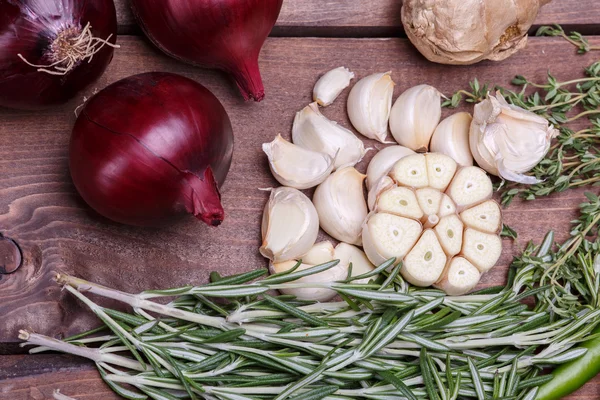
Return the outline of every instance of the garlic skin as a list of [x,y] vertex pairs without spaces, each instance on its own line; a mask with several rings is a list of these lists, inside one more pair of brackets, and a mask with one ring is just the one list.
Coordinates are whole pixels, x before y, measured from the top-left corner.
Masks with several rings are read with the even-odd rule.
[[[348,266],[340,263],[339,264],[327,270],[318,273],[303,277],[291,282],[292,283],[323,283],[327,284],[337,281],[346,279],[348,271]],[[329,300],[336,296],[337,292],[334,290],[326,288],[290,288],[286,289],[278,289],[282,293],[295,296],[300,300],[317,301],[324,302]],[[279,273],[284,272],[292,268],[297,264],[296,259],[279,263],[272,263],[269,267],[271,273]],[[296,271],[304,270],[313,267],[313,265],[302,263]]]
[[353,166],[363,158],[366,152],[363,142],[355,136],[352,132],[323,116],[319,110],[317,102],[310,104],[296,114],[293,124],[292,131],[292,137],[293,143],[303,148],[317,152],[325,153],[334,160],[334,168],[337,169],[346,166]]
[[489,93],[487,98],[475,106],[473,120],[471,124],[469,138],[471,152],[478,165],[489,173],[510,181],[526,184],[540,183],[535,177],[523,175],[534,168],[544,157],[550,148],[552,139],[558,135],[558,131],[544,118],[524,109],[507,103],[502,95],[498,92],[495,97]]
[[363,78],[357,82],[351,90],[347,102],[347,107],[348,115],[352,124],[357,131],[368,138],[377,140],[384,143],[387,135],[387,126],[392,103],[393,89],[395,84],[391,78],[391,71],[383,73],[376,73]]
[[339,95],[342,91],[350,85],[350,81],[355,77],[355,74],[345,67],[342,66],[329,71],[319,78],[313,89],[313,101],[317,102],[320,106],[325,107],[331,104]]
[[441,95],[439,91],[433,87],[425,84],[422,84],[411,88],[402,93],[395,102],[390,112],[389,123],[391,132],[395,140],[401,145],[418,152],[424,152],[428,151],[430,140],[441,118]]
[[473,166],[473,158],[469,144],[469,132],[472,119],[471,115],[466,112],[458,112],[442,120],[436,128],[431,139],[430,146],[430,151],[444,154],[452,158],[457,162],[459,166]]
[[375,211],[376,205],[380,195],[386,191],[396,186],[395,182],[389,176],[385,176],[375,185],[368,191],[367,202],[369,211]]
[[272,190],[264,210],[261,229],[263,242],[259,250],[262,255],[275,263],[296,259],[309,251],[316,241],[319,227],[319,219],[316,209],[308,197],[296,189],[285,187],[280,187]]
[[313,196],[313,203],[318,213],[321,228],[331,236],[337,240],[352,244],[360,245],[362,225],[368,214],[367,205],[363,193],[363,182],[367,176],[360,173],[353,167],[345,167],[335,172],[317,187]]
[[[351,262],[352,266],[352,271],[351,276],[358,276],[369,272],[375,269],[375,267],[369,260],[364,252],[357,247],[341,241],[335,248],[334,259],[339,259],[341,264],[349,266]],[[364,283],[368,283],[368,281],[377,279],[377,275],[372,277],[352,281],[352,283],[362,284]]]
[[371,187],[379,182],[381,178],[387,175],[395,163],[399,160],[409,155],[415,154],[415,152],[403,146],[395,145],[381,149],[371,160],[367,168],[367,177],[366,181],[367,189],[371,189]]
[[270,169],[273,175],[278,182],[285,186],[292,187],[298,189],[307,189],[315,186],[323,182],[331,173],[334,167],[334,160],[329,155],[309,150],[293,144],[282,138],[280,134],[271,143],[264,143],[262,147],[269,160]]
[[334,259],[334,247],[330,241],[323,241],[321,242],[315,243],[309,251],[301,257],[302,262],[306,264],[319,265],[330,261]]

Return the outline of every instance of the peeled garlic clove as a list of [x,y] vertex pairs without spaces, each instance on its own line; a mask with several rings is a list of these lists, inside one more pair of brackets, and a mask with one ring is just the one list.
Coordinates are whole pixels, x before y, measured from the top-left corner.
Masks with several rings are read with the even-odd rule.
[[469,132],[472,119],[471,115],[466,112],[459,112],[448,117],[441,121],[434,131],[430,144],[430,151],[444,154],[450,157],[461,166],[473,166],[473,157],[470,150],[469,143]]
[[347,107],[348,115],[352,124],[357,131],[368,138],[374,139],[384,143],[387,135],[387,128],[392,102],[394,83],[391,78],[391,72],[379,73],[368,76],[358,81],[351,90],[347,102]]
[[367,171],[367,178],[366,182],[368,190],[369,189],[381,180],[380,179],[387,175],[395,163],[406,156],[415,154],[413,151],[403,146],[394,146],[385,147],[381,150],[373,157],[368,166]]
[[396,262],[402,261],[402,259],[414,245],[420,237],[422,230],[421,224],[414,220],[386,213],[376,213],[371,215],[367,222],[363,226],[362,238],[364,251],[371,262],[375,265],[379,265],[392,257],[396,257]]
[[440,205],[440,209],[438,213],[439,217],[442,218],[448,215],[455,214],[457,210],[456,211],[456,206],[452,200],[448,195],[444,194],[442,196],[442,200]]
[[442,200],[442,194],[440,191],[430,187],[426,187],[428,188],[416,189],[416,195],[419,206],[425,215],[433,215],[438,213]]
[[457,164],[451,157],[438,153],[426,153],[425,157],[427,165],[427,170],[429,186],[444,192],[452,180],[457,170]]
[[310,250],[317,238],[319,226],[319,218],[315,208],[308,197],[296,189],[285,187],[281,187],[272,190],[263,214],[262,227],[262,236],[263,242],[260,248],[260,253],[265,257],[275,262],[285,261],[298,258]]
[[380,195],[376,205],[375,211],[393,214],[398,216],[420,220],[424,217],[423,210],[420,208],[418,199],[414,191],[405,187],[395,187],[385,191]]
[[447,258],[435,234],[432,230],[425,230],[418,241],[406,256],[403,261],[403,265],[400,272],[404,279],[413,285],[425,287],[431,285],[439,280],[446,264]]
[[369,210],[371,211],[375,210],[377,202],[381,194],[395,186],[393,179],[388,176],[385,176],[380,179],[378,183],[371,187],[368,192],[368,197],[367,201]]
[[480,279],[481,275],[478,269],[466,259],[462,257],[454,257],[448,264],[442,275],[441,279],[433,285],[435,287],[441,289],[448,295],[453,296],[459,296],[467,293],[474,289]]
[[342,66],[329,71],[322,76],[317,82],[313,90],[313,101],[317,102],[319,105],[324,107],[330,105],[339,95],[345,88],[349,86],[350,82],[355,76],[349,69]]
[[303,263],[308,264],[315,265],[319,265],[330,261],[334,259],[334,247],[330,241],[324,241],[314,244],[308,252],[301,257]]
[[263,144],[263,150],[268,157],[271,171],[273,175],[282,185],[299,189],[305,189],[313,187],[323,182],[331,173],[334,167],[334,161],[329,155],[309,150],[293,144],[287,141],[279,135],[271,142]]
[[457,172],[448,189],[447,193],[452,199],[456,205],[459,211],[484,201],[492,197],[493,191],[492,183],[485,171],[477,167],[463,167]]
[[317,103],[312,103],[296,114],[293,125],[292,132],[293,143],[306,149],[318,152],[325,153],[335,160],[334,165],[335,169],[345,166],[353,166],[361,160],[366,152],[363,142],[356,137],[352,132],[323,116],[320,112]]
[[[357,247],[343,242],[336,245],[334,259],[339,259],[341,264],[348,265],[352,264],[351,276],[358,276],[372,271],[375,267],[369,260],[364,252]],[[354,283],[368,283],[369,280],[378,278],[376,276],[352,281]]]
[[411,88],[402,93],[398,98],[391,109],[389,121],[390,129],[393,136],[399,144],[416,151],[423,152],[428,150],[430,141],[436,127],[440,121],[441,113],[441,95],[439,91],[431,86],[422,84]]
[[321,228],[331,236],[336,239],[347,243],[361,245],[361,232],[363,224],[368,212],[363,192],[363,181],[367,177],[352,167],[345,167],[335,172],[317,187],[313,196],[313,202],[319,216]]
[[399,184],[416,188],[420,188],[429,186],[426,157],[422,154],[414,154],[403,158],[395,163],[390,172],[390,176]]
[[440,219],[439,223],[435,226],[434,230],[445,253],[450,257],[460,253],[463,243],[463,223],[456,214],[451,214]]
[[502,248],[502,243],[500,238],[498,235],[481,232],[471,228],[467,228],[465,231],[463,241],[462,255],[474,265],[475,265],[480,272],[484,273],[491,269],[496,263],[500,257]]
[[[292,283],[330,283],[346,279],[348,269],[347,265],[341,263],[327,270],[297,279]],[[285,289],[279,289],[282,293],[295,296],[298,300],[317,301],[324,302],[329,300],[336,296],[337,292],[334,290],[326,288],[289,288]],[[295,266],[297,261],[292,260],[283,262],[271,264],[270,269],[271,273],[279,273],[287,271]],[[315,266],[302,263],[296,271],[304,270]]]
[[489,233],[498,233],[502,226],[502,215],[500,207],[496,201],[492,200],[488,200],[478,205],[463,211],[460,215],[462,220],[468,227]]

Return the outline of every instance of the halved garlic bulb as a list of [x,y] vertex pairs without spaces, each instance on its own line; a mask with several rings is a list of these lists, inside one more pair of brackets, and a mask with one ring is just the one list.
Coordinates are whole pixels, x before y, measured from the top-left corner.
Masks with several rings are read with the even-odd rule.
[[353,166],[361,160],[366,152],[363,142],[355,136],[352,132],[327,118],[320,113],[317,103],[312,103],[296,114],[292,129],[292,137],[293,143],[303,148],[317,152],[325,153],[334,159],[334,168],[339,168],[345,166]]
[[395,102],[391,110],[389,120],[390,129],[393,136],[398,143],[415,151],[421,152],[428,151],[430,140],[439,122],[441,115],[441,95],[439,91],[431,86],[423,84],[411,88],[402,93]]
[[[346,279],[348,271],[348,265],[340,263],[339,264],[327,270],[300,278],[291,283],[322,283],[327,284]],[[337,295],[337,291],[327,288],[320,288],[312,287],[310,288],[295,288],[279,289],[282,293],[295,296],[301,300],[326,302]],[[297,264],[296,259],[278,263],[272,263],[270,266],[270,273],[281,273],[289,270]],[[309,264],[302,263],[298,268],[297,271],[305,270],[314,266]]]
[[457,295],[461,295],[470,291],[475,288],[480,279],[481,275],[478,269],[466,259],[462,257],[455,257],[449,262],[444,271],[440,280],[434,284],[434,287],[441,289],[447,294],[452,296]]
[[307,264],[316,265],[322,264],[330,261],[334,259],[334,247],[330,241],[324,241],[315,243],[309,251],[301,257],[303,263]]
[[329,71],[319,78],[313,90],[313,101],[317,102],[319,105],[324,107],[330,105],[339,95],[345,88],[349,86],[350,82],[356,75],[347,68],[342,66]]
[[402,158],[409,155],[415,154],[415,152],[403,146],[394,145],[382,149],[370,160],[367,170],[367,181],[366,179],[367,188],[369,189],[378,182],[382,178],[387,175],[395,163]]
[[309,198],[297,189],[285,187],[281,187],[271,190],[270,198],[264,209],[261,232],[263,241],[259,252],[265,257],[275,262],[279,262],[296,259],[309,251],[317,239],[319,226],[319,220],[317,212]]
[[348,115],[352,124],[357,131],[368,138],[374,139],[384,143],[388,132],[388,121],[392,104],[393,89],[395,84],[391,78],[391,70],[390,72],[373,74],[363,78],[357,82],[351,90],[347,102],[347,107]]
[[273,175],[282,185],[299,189],[307,189],[315,186],[323,182],[331,173],[334,167],[334,159],[327,154],[309,150],[293,144],[282,138],[281,135],[278,135],[272,142],[263,144],[263,151],[268,156],[270,169]]
[[[364,252],[356,246],[347,243],[341,242],[335,247],[334,259],[340,259],[340,264],[347,265],[352,264],[351,276],[358,276],[372,271],[375,267],[369,260]],[[368,283],[369,280],[378,278],[375,275],[374,277],[355,280],[352,283]]]
[[431,139],[430,146],[431,151],[447,155],[454,159],[460,166],[473,166],[473,157],[469,145],[469,132],[472,119],[471,115],[466,112],[458,112],[442,120],[436,128]]
[[335,172],[317,187],[313,196],[313,203],[318,213],[321,228],[331,236],[336,239],[347,243],[361,245],[361,229],[368,212],[363,192],[363,181],[367,177],[352,167],[345,167]]

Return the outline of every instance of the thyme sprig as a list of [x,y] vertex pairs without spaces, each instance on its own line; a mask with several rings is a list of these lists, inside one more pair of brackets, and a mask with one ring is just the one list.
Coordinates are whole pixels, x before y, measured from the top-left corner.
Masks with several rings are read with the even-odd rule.
[[583,54],[593,50],[600,50],[600,47],[596,46],[591,46],[588,41],[581,33],[573,31],[567,34],[559,24],[555,24],[551,26],[541,26],[536,32],[535,36],[546,36],[561,37],[576,47],[579,54]]

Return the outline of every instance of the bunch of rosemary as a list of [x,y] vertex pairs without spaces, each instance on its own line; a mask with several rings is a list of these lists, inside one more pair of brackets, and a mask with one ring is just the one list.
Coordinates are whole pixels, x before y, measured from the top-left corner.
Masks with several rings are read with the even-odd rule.
[[[302,271],[292,270],[253,281],[267,273],[262,269],[228,277],[214,275],[208,285],[148,291],[133,295],[60,274],[56,280],[94,312],[105,326],[62,341],[23,331],[20,337],[36,347],[31,352],[58,350],[94,360],[105,382],[123,398],[169,400],[191,398],[235,400],[268,399],[432,399],[478,398],[533,399],[540,385],[552,378],[541,370],[580,357],[587,350],[575,347],[600,323],[600,303],[598,296],[600,281],[600,242],[586,239],[597,232],[600,215],[600,201],[596,195],[588,194],[589,201],[581,205],[581,217],[574,222],[570,240],[555,248],[551,232],[540,246],[529,245],[522,256],[513,263],[507,284],[464,296],[448,296],[437,290],[408,287],[399,274],[391,259],[370,273],[340,282],[314,284],[293,282],[297,279],[335,266],[337,260]],[[268,294],[274,289],[309,286],[336,289],[343,301],[327,303],[300,301],[292,297]],[[87,293],[130,304],[133,313],[123,313],[92,302]],[[162,297],[175,297],[168,305],[151,300]],[[354,284],[353,279],[372,278],[368,284]],[[533,299],[533,305],[523,304],[524,299]]]

